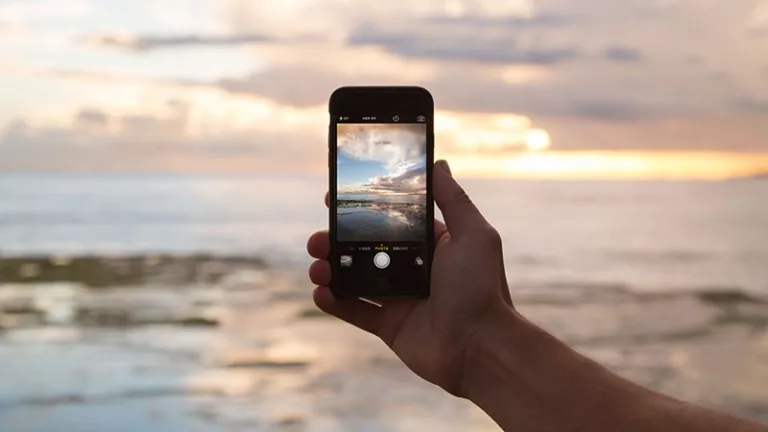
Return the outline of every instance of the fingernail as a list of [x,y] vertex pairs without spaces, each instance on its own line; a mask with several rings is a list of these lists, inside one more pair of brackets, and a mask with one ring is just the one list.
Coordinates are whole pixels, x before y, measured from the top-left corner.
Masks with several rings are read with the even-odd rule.
[[444,160],[440,160],[436,163],[449,175],[452,176],[452,173],[449,164]]

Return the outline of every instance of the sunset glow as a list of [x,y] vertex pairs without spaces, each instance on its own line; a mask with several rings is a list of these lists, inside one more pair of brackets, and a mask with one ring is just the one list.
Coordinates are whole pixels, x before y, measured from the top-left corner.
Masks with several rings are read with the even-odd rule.
[[768,153],[746,154],[707,152],[559,152],[527,153],[499,156],[495,158],[475,157],[451,157],[451,155],[441,155],[450,159],[454,172],[471,177],[491,178],[496,177],[511,178],[558,179],[681,179],[714,180],[748,176],[763,172],[768,172]]
[[549,148],[551,144],[550,136],[546,131],[538,129],[532,129],[527,131],[524,138],[524,141],[527,148],[532,151],[541,151],[545,150]]

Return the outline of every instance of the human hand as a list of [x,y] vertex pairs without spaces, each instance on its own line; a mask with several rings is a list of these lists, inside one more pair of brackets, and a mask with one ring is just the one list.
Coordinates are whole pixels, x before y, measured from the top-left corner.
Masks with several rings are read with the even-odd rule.
[[331,277],[331,266],[327,260],[330,252],[330,240],[328,231],[317,232],[310,237],[307,247],[309,254],[318,260],[309,267],[309,278],[318,286],[314,291],[314,301],[320,309],[381,338],[413,372],[457,396],[466,396],[464,372],[475,348],[475,336],[500,316],[513,310],[504,269],[501,240],[499,234],[485,219],[461,187],[454,179],[446,162],[438,160],[433,171],[433,186],[435,201],[443,213],[446,223],[435,220],[435,250],[432,267],[430,297],[425,299],[372,299],[382,307],[356,299],[336,299],[328,287]]

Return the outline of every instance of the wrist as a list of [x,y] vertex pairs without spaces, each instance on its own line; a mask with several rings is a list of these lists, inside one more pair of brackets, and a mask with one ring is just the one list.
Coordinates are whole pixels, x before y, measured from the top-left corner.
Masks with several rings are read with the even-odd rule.
[[581,355],[513,310],[509,308],[506,312],[496,314],[473,340],[473,347],[468,353],[463,379],[463,395],[482,409],[506,430],[561,430],[580,431],[615,430],[622,424],[621,419],[631,418],[637,415],[638,403],[646,397],[643,390],[611,373],[601,366]]
[[499,343],[500,339],[508,339],[518,332],[518,328],[523,325],[524,318],[508,305],[501,305],[486,316],[466,347],[459,395],[473,401],[473,393],[477,394],[484,385],[484,371],[488,368],[490,359],[496,355],[490,351],[495,349]]

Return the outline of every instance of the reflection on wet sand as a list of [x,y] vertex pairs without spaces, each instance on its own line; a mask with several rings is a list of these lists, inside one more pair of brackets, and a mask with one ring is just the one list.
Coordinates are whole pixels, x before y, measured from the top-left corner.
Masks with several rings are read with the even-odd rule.
[[418,203],[376,202],[365,201],[339,201],[337,211],[338,235],[340,241],[419,241],[423,239],[426,228],[426,205]]

